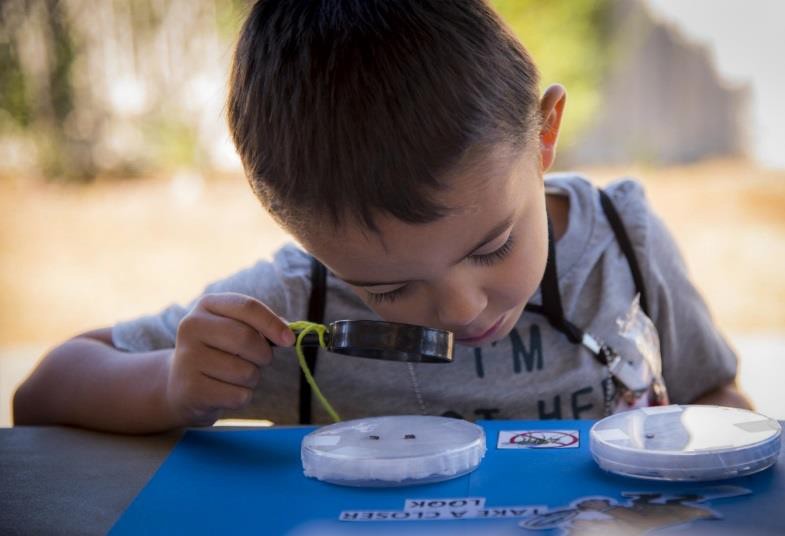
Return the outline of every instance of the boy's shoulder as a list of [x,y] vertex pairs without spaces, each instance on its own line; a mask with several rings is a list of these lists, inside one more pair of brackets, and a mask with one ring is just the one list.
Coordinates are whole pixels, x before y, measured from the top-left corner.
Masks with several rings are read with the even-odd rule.
[[306,251],[296,244],[292,242],[286,242],[273,254],[272,263],[281,269],[291,273],[310,273],[311,261],[311,257]]
[[569,201],[568,219],[566,231],[557,244],[557,264],[560,277],[591,272],[603,259],[609,248],[615,248],[619,241],[619,230],[612,225],[602,205],[599,188],[607,194],[620,218],[624,232],[629,238],[637,254],[639,263],[647,264],[652,253],[652,241],[660,243],[660,229],[652,224],[656,220],[649,205],[643,185],[638,181],[629,177],[620,178],[602,186],[577,173],[548,174],[545,184],[547,193],[565,196]]
[[236,292],[241,291],[251,296],[257,297],[268,289],[256,287],[266,287],[266,282],[273,281],[279,283],[286,282],[287,286],[291,286],[294,279],[310,278],[310,256],[303,250],[293,243],[286,243],[274,252],[271,258],[261,259],[249,266],[223,279],[213,282],[205,288],[204,292]]
[[550,174],[545,177],[546,192],[564,195],[570,199],[569,218],[575,224],[593,227],[597,219],[604,219],[602,206],[599,192],[600,188],[609,196],[621,218],[630,233],[643,239],[650,220],[651,211],[644,186],[637,179],[630,177],[622,177],[602,186],[577,173],[564,173]]
[[617,209],[621,210],[629,204],[646,204],[646,192],[644,187],[637,179],[627,176],[616,179],[604,186],[600,186],[581,174],[572,172],[549,173],[545,179],[546,189],[560,191],[572,197],[594,201],[599,199],[598,189],[601,189],[611,197]]

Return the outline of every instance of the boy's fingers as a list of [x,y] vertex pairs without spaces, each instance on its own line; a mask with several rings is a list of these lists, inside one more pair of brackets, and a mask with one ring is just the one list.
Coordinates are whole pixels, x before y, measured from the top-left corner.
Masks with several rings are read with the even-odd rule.
[[259,366],[239,357],[211,348],[205,348],[203,358],[200,369],[203,374],[218,381],[240,387],[252,389],[257,385],[261,376],[261,371]]
[[200,410],[212,414],[217,410],[234,409],[240,409],[250,403],[253,394],[253,390],[245,387],[229,384],[206,375],[202,375],[203,380],[200,384],[200,394],[201,401],[198,405]]
[[219,409],[207,409],[205,410],[196,410],[192,412],[190,422],[189,424],[193,426],[209,426],[215,423],[222,415],[223,411]]
[[203,345],[231,355],[236,355],[256,365],[268,365],[272,358],[272,352],[268,340],[255,329],[243,322],[222,316],[198,311],[188,315],[182,322],[179,328],[190,333],[190,337],[197,340]]
[[236,319],[247,324],[279,346],[289,346],[294,343],[294,335],[285,321],[272,312],[265,304],[251,297],[236,293],[223,293],[219,294],[209,294],[202,296],[197,305],[214,314]]

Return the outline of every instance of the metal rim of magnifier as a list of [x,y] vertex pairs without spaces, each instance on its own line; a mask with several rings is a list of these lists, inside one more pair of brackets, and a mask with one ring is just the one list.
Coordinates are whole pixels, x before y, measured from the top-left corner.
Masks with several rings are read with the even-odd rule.
[[[414,325],[371,320],[342,320],[328,324],[325,336],[325,348],[328,352],[357,357],[403,362],[448,363],[453,361],[454,335],[450,331]],[[320,346],[319,337],[316,332],[307,332],[301,340],[302,348],[316,348]],[[267,341],[273,347],[277,346],[271,341]]]
[[407,324],[368,320],[342,320],[330,323],[328,350],[335,353],[360,357],[404,362],[449,363],[453,358],[453,333],[445,330]]

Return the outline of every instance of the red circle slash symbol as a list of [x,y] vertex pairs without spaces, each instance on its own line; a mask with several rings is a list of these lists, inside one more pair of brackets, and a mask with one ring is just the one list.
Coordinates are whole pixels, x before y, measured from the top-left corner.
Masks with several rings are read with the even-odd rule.
[[578,442],[578,434],[560,431],[527,431],[515,435],[510,438],[509,443],[514,444],[525,445],[532,448],[562,448],[574,445]]

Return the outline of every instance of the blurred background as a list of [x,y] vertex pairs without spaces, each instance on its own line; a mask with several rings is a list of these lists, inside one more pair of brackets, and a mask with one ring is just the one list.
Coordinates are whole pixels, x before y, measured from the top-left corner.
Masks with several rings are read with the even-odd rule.
[[[251,2],[233,0],[4,0],[0,2],[0,426],[10,426],[12,392],[49,348],[76,333],[156,310],[174,301],[186,301],[212,281],[267,256],[288,239],[264,213],[247,186],[225,126],[224,99],[233,42]],[[785,420],[785,398],[777,391],[785,375],[785,72],[781,24],[785,17],[785,4],[776,0],[551,0],[497,0],[493,2],[530,51],[542,72],[543,87],[557,81],[568,87],[568,103],[557,168],[581,171],[600,185],[626,174],[639,178],[679,242],[697,286],[703,291],[717,322],[741,356],[740,382],[763,413]]]

